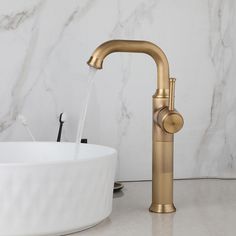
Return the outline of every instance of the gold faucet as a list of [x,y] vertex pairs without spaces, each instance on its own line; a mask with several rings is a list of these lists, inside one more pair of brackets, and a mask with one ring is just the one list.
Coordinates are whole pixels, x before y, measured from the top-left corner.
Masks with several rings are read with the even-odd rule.
[[183,117],[175,110],[174,106],[175,78],[169,78],[169,66],[168,61],[163,51],[156,45],[147,41],[123,40],[111,40],[100,45],[94,52],[88,62],[88,65],[97,69],[102,69],[103,60],[104,60],[106,56],[114,52],[125,52],[144,53],[150,55],[155,61],[157,68],[158,81],[156,93],[153,96],[153,132],[152,165],[152,203],[149,209],[151,212],[162,213],[168,213],[175,212],[176,209],[173,203],[173,149],[174,133],[178,132],[183,126],[184,122]]

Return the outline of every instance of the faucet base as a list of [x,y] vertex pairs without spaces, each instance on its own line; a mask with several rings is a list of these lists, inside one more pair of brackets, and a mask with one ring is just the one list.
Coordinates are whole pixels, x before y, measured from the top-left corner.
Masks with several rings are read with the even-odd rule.
[[159,213],[171,213],[176,211],[176,209],[173,203],[171,204],[154,204],[152,203],[149,209],[150,212]]

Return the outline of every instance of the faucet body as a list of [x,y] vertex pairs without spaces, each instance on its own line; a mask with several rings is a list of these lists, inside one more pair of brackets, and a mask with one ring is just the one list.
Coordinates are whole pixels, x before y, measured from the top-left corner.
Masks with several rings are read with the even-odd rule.
[[153,143],[152,148],[152,203],[149,209],[151,212],[162,213],[168,213],[176,211],[173,201],[173,151],[174,133],[178,132],[182,127],[184,122],[182,117],[174,108],[174,99],[175,79],[169,79],[169,66],[168,61],[163,51],[153,43],[145,41],[125,40],[111,40],[100,45],[94,52],[88,62],[88,65],[101,70],[104,58],[111,53],[118,52],[123,52],[144,53],[150,55],[155,61],[157,68],[157,74],[158,78],[157,83],[157,89],[153,97],[153,116],[152,139]]

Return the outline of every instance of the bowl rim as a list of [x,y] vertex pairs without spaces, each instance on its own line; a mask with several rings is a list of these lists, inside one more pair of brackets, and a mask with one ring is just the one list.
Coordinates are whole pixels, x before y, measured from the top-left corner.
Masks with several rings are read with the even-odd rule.
[[[107,158],[116,158],[117,156],[117,150],[111,147],[102,145],[94,144],[90,144],[80,143],[81,147],[86,145],[91,147],[107,149],[108,153],[103,155],[91,157],[88,158],[84,157],[76,159],[64,160],[54,160],[44,161],[46,160],[38,161],[27,161],[19,162],[1,162],[0,160],[0,167],[13,166],[17,167],[24,166],[43,166],[57,165],[66,164],[70,165],[83,162],[90,162],[96,160]],[[1,152],[1,145],[8,145],[12,144],[25,145],[37,145],[37,144],[41,145],[45,145],[52,144],[57,146],[66,145],[73,145],[75,148],[75,142],[65,142],[45,141],[35,141],[37,142],[31,141],[10,141],[12,142],[6,141],[8,142],[0,142],[0,154]]]

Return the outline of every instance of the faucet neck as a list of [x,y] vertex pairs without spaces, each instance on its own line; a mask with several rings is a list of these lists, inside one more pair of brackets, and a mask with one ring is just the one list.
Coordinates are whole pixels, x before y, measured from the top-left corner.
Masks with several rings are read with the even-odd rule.
[[147,41],[125,40],[112,40],[106,42],[102,44],[96,49],[88,62],[89,65],[97,69],[101,69],[103,61],[107,55],[116,52],[126,52],[143,53],[147,54],[153,58],[156,64],[157,68],[158,82],[157,81],[158,93],[159,96],[164,96],[168,95],[169,87],[169,66],[167,58],[163,51],[156,45],[152,43]]

